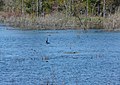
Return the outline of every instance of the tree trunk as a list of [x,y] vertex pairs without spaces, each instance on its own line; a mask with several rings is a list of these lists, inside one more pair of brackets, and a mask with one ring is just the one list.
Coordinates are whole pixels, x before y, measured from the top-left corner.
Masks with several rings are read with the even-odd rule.
[[39,0],[37,0],[37,17],[39,17]]
[[103,3],[103,17],[105,17],[106,11],[106,0],[104,0]]
[[23,17],[24,14],[24,0],[22,0],[21,5],[21,13]]
[[88,0],[87,1],[87,5],[86,9],[87,7],[86,12],[86,16],[88,16]]

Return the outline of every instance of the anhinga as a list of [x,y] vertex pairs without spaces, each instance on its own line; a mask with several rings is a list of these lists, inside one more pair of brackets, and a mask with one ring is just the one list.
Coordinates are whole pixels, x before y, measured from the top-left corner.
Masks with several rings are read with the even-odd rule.
[[48,39],[47,37],[46,44],[50,44],[50,41],[49,43]]

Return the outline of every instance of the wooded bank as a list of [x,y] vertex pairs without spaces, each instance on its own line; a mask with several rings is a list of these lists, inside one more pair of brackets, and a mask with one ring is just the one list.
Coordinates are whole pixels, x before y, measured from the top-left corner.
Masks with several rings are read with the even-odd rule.
[[85,29],[94,28],[100,28],[113,29],[120,28],[120,24],[119,9],[120,1],[118,0],[0,0],[0,22],[4,23],[8,25],[17,27],[33,29],[63,29],[74,28],[78,29],[81,28]]

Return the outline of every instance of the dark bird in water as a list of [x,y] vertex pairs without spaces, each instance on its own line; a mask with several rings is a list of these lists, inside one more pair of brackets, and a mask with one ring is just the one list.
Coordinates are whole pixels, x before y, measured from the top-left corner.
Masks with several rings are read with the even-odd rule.
[[49,43],[48,39],[47,37],[46,44],[50,44],[50,41]]

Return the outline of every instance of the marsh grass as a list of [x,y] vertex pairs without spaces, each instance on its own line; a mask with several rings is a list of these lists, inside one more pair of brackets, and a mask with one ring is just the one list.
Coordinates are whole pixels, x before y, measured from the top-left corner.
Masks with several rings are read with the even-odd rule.
[[[86,18],[85,16],[81,16],[80,19],[79,19],[74,16],[67,16],[66,18],[66,15],[62,13],[57,12],[52,14],[47,14],[44,16],[40,16],[38,17],[30,15],[18,16],[14,15],[8,16],[7,14],[5,15],[5,13],[2,13],[0,16],[0,21],[5,24],[9,26],[16,27],[18,27],[22,29],[41,29],[39,30],[46,29],[79,29],[86,28],[84,29],[95,28],[102,28],[98,25],[102,23],[99,23],[100,20],[101,22],[101,18],[95,17],[88,17]],[[4,14],[5,16],[3,16]]]
[[83,16],[78,17],[80,18],[73,16],[67,16],[66,18],[66,15],[62,13],[57,12],[52,14],[46,14],[45,16],[41,16],[37,17],[32,15],[26,15],[22,16],[12,15],[8,16],[8,14],[3,13],[5,12],[0,12],[0,22],[5,24],[9,26],[21,28],[19,29],[36,29],[40,30],[47,29],[94,29],[92,28],[96,29],[100,29],[103,28],[101,29],[112,30],[120,30],[117,28],[120,28],[120,12],[117,12],[113,15],[111,15],[106,18],[101,17],[97,16],[93,17],[94,16],[87,16],[89,17]]
[[109,16],[105,19],[103,20],[103,24],[104,28],[110,31],[113,31],[111,30],[116,31],[120,31],[120,15],[119,17],[120,13],[120,12],[117,12],[113,15]]

